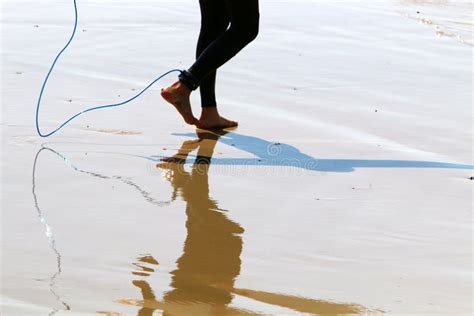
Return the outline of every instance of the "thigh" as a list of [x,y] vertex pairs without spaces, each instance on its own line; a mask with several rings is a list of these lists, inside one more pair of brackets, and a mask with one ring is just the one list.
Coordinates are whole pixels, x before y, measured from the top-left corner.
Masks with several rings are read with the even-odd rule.
[[231,23],[236,24],[245,24],[258,23],[259,17],[259,0],[224,0],[226,4],[227,9],[230,15]]
[[201,13],[201,20],[203,26],[213,26],[211,27],[219,26],[228,25],[230,21],[229,9],[227,4],[225,0],[199,0]]

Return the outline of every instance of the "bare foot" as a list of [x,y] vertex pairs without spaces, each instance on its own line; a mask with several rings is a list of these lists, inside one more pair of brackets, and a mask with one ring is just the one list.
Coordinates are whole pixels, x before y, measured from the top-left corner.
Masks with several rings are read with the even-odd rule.
[[203,119],[199,119],[199,120],[196,125],[198,127],[202,129],[221,129],[233,127],[237,127],[238,126],[238,122],[226,119],[226,118],[220,116],[219,118],[211,120]]
[[181,115],[186,123],[191,125],[196,124],[198,120],[193,115],[190,102],[190,97],[191,91],[179,81],[178,81],[169,87],[161,90],[161,96],[168,102],[174,106]]
[[205,129],[221,129],[233,127],[238,127],[238,122],[231,120],[225,118],[219,115],[217,108],[214,107],[202,108],[201,116],[196,125],[198,128]]

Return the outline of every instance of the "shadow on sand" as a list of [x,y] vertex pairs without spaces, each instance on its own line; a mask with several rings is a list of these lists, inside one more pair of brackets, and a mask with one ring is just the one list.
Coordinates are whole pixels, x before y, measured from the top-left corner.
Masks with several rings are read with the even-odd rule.
[[[244,135],[233,132],[226,133],[222,131],[207,132],[221,137],[218,140],[219,142],[251,154],[255,158],[212,158],[212,164],[217,165],[246,166],[270,166],[293,167],[311,171],[332,172],[352,172],[356,168],[416,168],[463,169],[474,170],[474,165],[429,161],[403,160],[372,160],[350,159],[318,159],[303,153],[295,147],[287,144],[271,142],[257,137]],[[196,134],[190,133],[179,134],[175,133],[172,135],[195,138]],[[151,160],[158,160],[162,158],[161,156],[152,156],[148,157],[142,157]]]

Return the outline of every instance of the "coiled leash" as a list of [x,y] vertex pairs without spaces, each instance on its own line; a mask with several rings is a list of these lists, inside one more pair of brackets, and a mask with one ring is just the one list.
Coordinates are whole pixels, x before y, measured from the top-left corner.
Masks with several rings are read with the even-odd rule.
[[134,100],[139,97],[161,79],[171,73],[175,72],[179,72],[181,77],[188,72],[181,70],[177,69],[173,69],[169,71],[164,73],[154,80],[136,95],[124,101],[118,103],[95,106],[82,111],[72,116],[61,124],[61,125],[52,131],[47,133],[42,133],[39,126],[39,113],[43,95],[47,84],[54,69],[57,63],[61,56],[66,50],[69,46],[75,37],[78,24],[78,10],[76,0],[73,0],[75,17],[74,18],[74,27],[71,35],[65,46],[61,49],[55,58],[43,82],[38,99],[36,107],[36,128],[39,136],[44,137],[48,137],[54,134],[60,130],[73,120],[78,117],[85,113],[101,109],[116,107],[126,104]]

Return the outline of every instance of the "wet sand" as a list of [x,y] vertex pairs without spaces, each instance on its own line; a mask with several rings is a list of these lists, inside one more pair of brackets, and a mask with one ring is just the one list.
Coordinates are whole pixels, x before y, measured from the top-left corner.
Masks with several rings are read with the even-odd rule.
[[[258,39],[219,71],[218,98],[222,114],[239,121],[240,128],[223,132],[198,130],[182,123],[175,110],[159,97],[159,88],[175,80],[171,76],[136,101],[121,108],[87,114],[53,137],[44,140],[35,135],[34,106],[45,71],[71,30],[72,6],[68,1],[7,1],[1,3],[2,60],[2,178],[0,314],[5,315],[360,315],[471,315],[472,309],[472,142],[472,33],[465,14],[473,6],[464,1],[278,1],[261,3],[261,31]],[[119,101],[131,96],[160,74],[172,68],[184,68],[192,62],[199,21],[198,2],[104,1],[80,1],[79,36],[59,64],[45,96],[45,104],[41,114],[42,129],[51,130],[70,115],[91,106]],[[192,99],[197,113],[199,100],[196,94]]]

